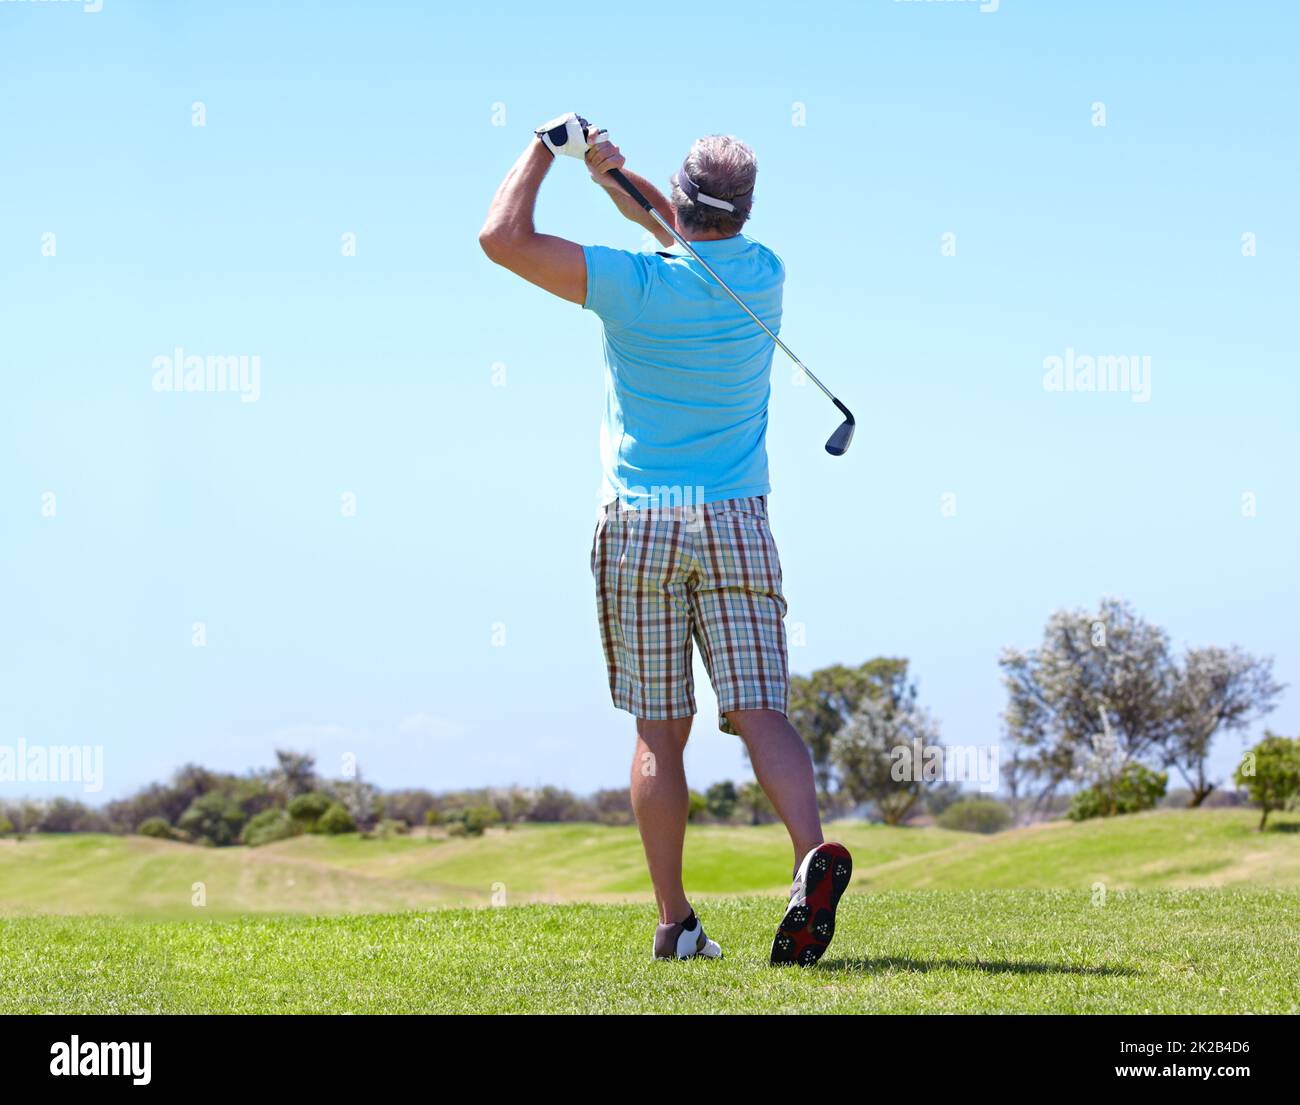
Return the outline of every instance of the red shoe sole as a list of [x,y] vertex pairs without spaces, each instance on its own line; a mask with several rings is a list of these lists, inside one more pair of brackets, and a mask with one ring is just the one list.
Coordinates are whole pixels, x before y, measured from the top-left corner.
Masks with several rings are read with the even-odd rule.
[[782,919],[773,943],[770,961],[772,965],[796,964],[810,967],[820,960],[833,938],[837,905],[851,878],[852,860],[848,850],[837,842],[828,842],[818,846],[809,862],[805,885],[805,905],[791,907]]

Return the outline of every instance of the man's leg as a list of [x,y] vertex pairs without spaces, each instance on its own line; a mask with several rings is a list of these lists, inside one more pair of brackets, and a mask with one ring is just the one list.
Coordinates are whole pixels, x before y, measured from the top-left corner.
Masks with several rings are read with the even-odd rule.
[[758,781],[787,828],[794,848],[794,864],[796,868],[810,850],[823,842],[812,764],[809,750],[784,714],[774,710],[738,710],[727,712],[726,718],[744,741]]
[[693,718],[685,718],[657,721],[637,719],[637,742],[631,773],[631,799],[656,896],[661,925],[685,921],[691,911],[682,882],[682,855],[689,804],[683,757]]

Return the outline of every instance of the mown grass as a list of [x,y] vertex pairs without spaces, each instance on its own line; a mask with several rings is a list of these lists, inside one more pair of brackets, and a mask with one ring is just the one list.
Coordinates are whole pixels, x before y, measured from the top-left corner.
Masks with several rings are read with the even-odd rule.
[[[636,829],[581,824],[501,828],[480,839],[426,838],[423,833],[386,840],[309,836],[261,848],[208,849],[147,839],[93,835],[49,836],[0,843],[0,916],[38,913],[111,913],[150,917],[191,917],[196,884],[202,889],[204,916],[232,916],[258,912],[321,914],[396,911],[444,906],[580,901],[599,902],[646,900],[650,891]],[[1275,830],[1258,834],[1252,810],[1162,812],[1079,824],[1061,822],[984,837],[932,828],[902,829],[853,822],[831,825],[831,835],[846,842],[856,855],[855,893],[886,890],[1089,889],[1099,882],[1111,890],[1216,887],[1300,888],[1300,834],[1296,818],[1279,818]],[[693,826],[687,836],[686,875],[691,894],[730,895],[779,892],[788,885],[791,856],[781,827]]]
[[1069,1012],[1076,1013],[1296,1012],[1300,983],[1300,895],[1293,891],[1159,891],[1108,893],[1104,899],[1078,891],[996,891],[886,892],[845,897],[835,944],[822,964],[811,970],[769,968],[765,962],[780,901],[753,897],[701,898],[697,903],[707,928],[727,952],[722,961],[654,962],[649,956],[653,916],[644,905],[529,906],[321,917],[263,915],[224,920],[146,921],[96,917],[23,917],[0,920],[0,1013],[355,1013],[876,1012]]

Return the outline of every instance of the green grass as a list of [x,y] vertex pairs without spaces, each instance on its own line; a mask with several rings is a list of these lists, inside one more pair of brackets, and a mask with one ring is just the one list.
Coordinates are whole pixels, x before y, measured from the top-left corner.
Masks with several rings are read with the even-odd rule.
[[[714,1011],[1031,1012],[1296,1012],[1300,981],[1300,826],[1293,817],[1260,835],[1251,811],[1175,811],[1080,824],[1059,823],[987,837],[850,823],[832,827],[856,854],[855,880],[840,908],[839,931],[829,957],[814,971],[770,970],[765,961],[788,883],[789,848],[781,828],[698,826],[688,833],[686,880],[709,931],[727,950],[722,962],[654,963],[649,956],[653,916],[636,830],[579,825],[521,827],[475,839],[304,837],[263,848],[204,849],[142,838],[56,835],[0,844],[0,1012],[623,1012]],[[190,904],[195,883],[203,884],[206,905]]]
[[[483,839],[414,836],[384,840],[309,836],[261,848],[208,849],[143,838],[94,835],[50,836],[0,842],[0,916],[34,913],[105,913],[157,918],[194,916],[193,885],[201,882],[206,898],[203,915],[227,917],[256,913],[333,914],[398,911],[443,906],[648,900],[650,890],[635,829],[556,824],[492,831]],[[1275,830],[1258,834],[1252,810],[1162,812],[1079,824],[1062,822],[985,837],[934,829],[901,829],[857,823],[836,823],[830,834],[850,845],[857,861],[853,891],[1035,889],[1087,890],[1099,882],[1111,890],[1253,887],[1300,888],[1300,823],[1281,817]],[[788,886],[789,847],[781,827],[694,826],[687,835],[686,872],[690,893],[715,895],[772,894]]]
[[833,950],[816,970],[770,969],[765,961],[780,902],[752,897],[700,899],[701,915],[727,953],[723,961],[653,962],[649,957],[652,918],[643,905],[547,906],[325,917],[255,916],[229,920],[153,921],[67,917],[11,918],[0,922],[0,1013],[679,1012],[1296,1012],[1300,985],[1300,894],[1291,891],[1114,892],[1100,906],[1087,893],[1056,891],[893,892],[845,897]]

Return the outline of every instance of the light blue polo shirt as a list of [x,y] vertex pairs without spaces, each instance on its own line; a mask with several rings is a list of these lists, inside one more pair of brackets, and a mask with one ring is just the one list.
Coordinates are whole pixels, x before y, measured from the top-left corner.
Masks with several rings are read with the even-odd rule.
[[[770,490],[765,442],[773,342],[687,253],[636,253],[599,246],[586,246],[587,290],[584,306],[603,321],[607,403],[601,431],[602,503],[623,498],[632,506],[691,504],[767,494]],[[785,266],[773,251],[743,235],[691,244],[773,332],[779,332]]]

